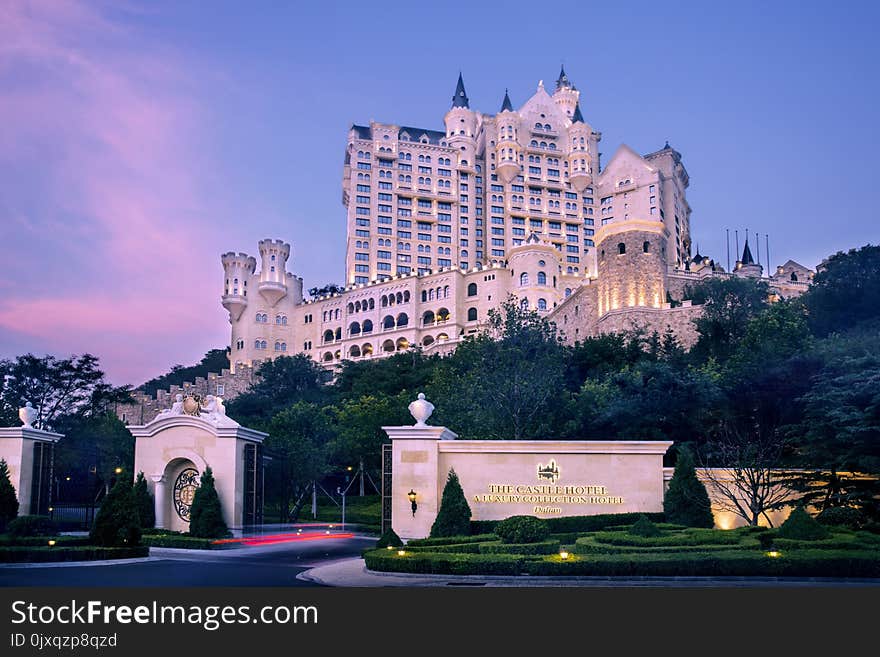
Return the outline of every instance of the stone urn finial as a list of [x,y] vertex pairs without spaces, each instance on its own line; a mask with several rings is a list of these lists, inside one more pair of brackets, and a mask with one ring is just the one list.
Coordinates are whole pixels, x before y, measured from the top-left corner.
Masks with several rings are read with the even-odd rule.
[[31,402],[26,402],[24,407],[19,409],[19,417],[22,422],[24,427],[32,428],[38,417],[38,411],[33,407]]
[[426,423],[427,419],[431,416],[435,408],[433,404],[426,399],[424,393],[419,393],[417,399],[410,404],[408,408],[411,414],[416,421],[415,427],[421,427],[427,426]]

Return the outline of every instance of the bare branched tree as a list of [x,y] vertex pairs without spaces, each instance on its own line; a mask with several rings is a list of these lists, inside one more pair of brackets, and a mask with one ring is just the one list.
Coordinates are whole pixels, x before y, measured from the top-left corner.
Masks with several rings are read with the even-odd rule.
[[792,502],[798,496],[789,484],[793,474],[779,468],[786,445],[785,439],[775,430],[762,430],[759,426],[746,429],[725,423],[698,454],[705,478],[716,494],[712,496],[720,509],[731,512],[745,520],[749,525],[756,526],[762,515],[772,527],[768,512]]

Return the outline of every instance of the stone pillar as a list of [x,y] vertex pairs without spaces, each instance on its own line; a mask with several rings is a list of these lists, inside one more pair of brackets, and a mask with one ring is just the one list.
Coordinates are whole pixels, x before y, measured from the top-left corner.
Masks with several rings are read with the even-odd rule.
[[[412,426],[382,427],[392,441],[392,528],[403,539],[422,538],[427,537],[438,512],[446,474],[438,472],[438,441],[457,439],[456,434],[444,427],[430,426],[425,423],[434,407],[419,393],[419,399],[410,405],[410,410],[417,422]],[[415,492],[417,508],[414,514],[408,495],[410,491]]]
[[156,529],[166,529],[165,523],[166,495],[166,478],[163,473],[149,476],[154,484],[155,525]]
[[[7,428],[0,428],[0,458],[6,461],[9,470],[10,480],[15,489],[19,504],[19,515],[41,512],[39,509],[32,508],[32,494],[35,476],[48,478],[51,469],[35,472],[34,453],[36,443],[54,445],[63,435],[34,428],[32,424],[36,413],[29,403],[19,412],[24,426]],[[53,481],[42,481],[43,489],[51,500]]]

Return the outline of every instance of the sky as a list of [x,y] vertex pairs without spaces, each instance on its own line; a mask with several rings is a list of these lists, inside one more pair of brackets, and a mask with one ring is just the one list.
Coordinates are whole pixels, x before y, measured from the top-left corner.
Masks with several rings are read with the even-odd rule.
[[643,154],[669,143],[681,153],[690,177],[693,237],[702,253],[726,262],[725,229],[768,233],[773,267],[791,258],[812,268],[830,253],[880,241],[876,208],[880,45],[874,34],[880,15],[879,2],[571,3],[552,6],[519,2],[370,3],[296,2],[1,0],[0,5],[0,248],[0,359],[23,353],[97,354],[111,382],[137,384],[229,342],[228,318],[219,301],[223,277],[219,254],[233,250],[255,254],[259,238],[280,238],[293,244],[289,269],[304,278],[306,288],[344,280],[345,212],[340,200],[343,156],[349,125],[373,120],[440,130],[461,70],[473,109],[497,113],[506,87],[516,107],[533,94],[540,79],[551,85],[562,65],[581,93],[581,112],[602,136],[603,162],[624,142]]

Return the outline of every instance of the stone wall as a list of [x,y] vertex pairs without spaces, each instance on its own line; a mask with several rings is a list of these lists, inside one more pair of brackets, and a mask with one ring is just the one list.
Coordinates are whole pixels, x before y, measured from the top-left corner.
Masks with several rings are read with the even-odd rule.
[[600,318],[597,323],[597,334],[610,333],[640,329],[644,330],[649,334],[655,331],[662,335],[667,329],[671,329],[685,348],[690,348],[696,342],[698,337],[693,320],[701,314],[702,306],[692,306],[689,301],[681,306],[673,308],[665,307],[657,309],[644,307],[636,308],[627,308],[609,312]]
[[136,390],[132,394],[135,402],[128,404],[119,404],[116,408],[116,414],[125,424],[132,425],[146,424],[156,417],[161,410],[171,408],[176,394],[196,394],[204,398],[208,394],[220,396],[227,401],[236,397],[247,390],[256,378],[255,369],[242,365],[234,373],[225,368],[219,373],[209,373],[207,378],[197,377],[194,382],[185,382],[181,386],[173,385],[167,390],[157,390],[155,397]]

